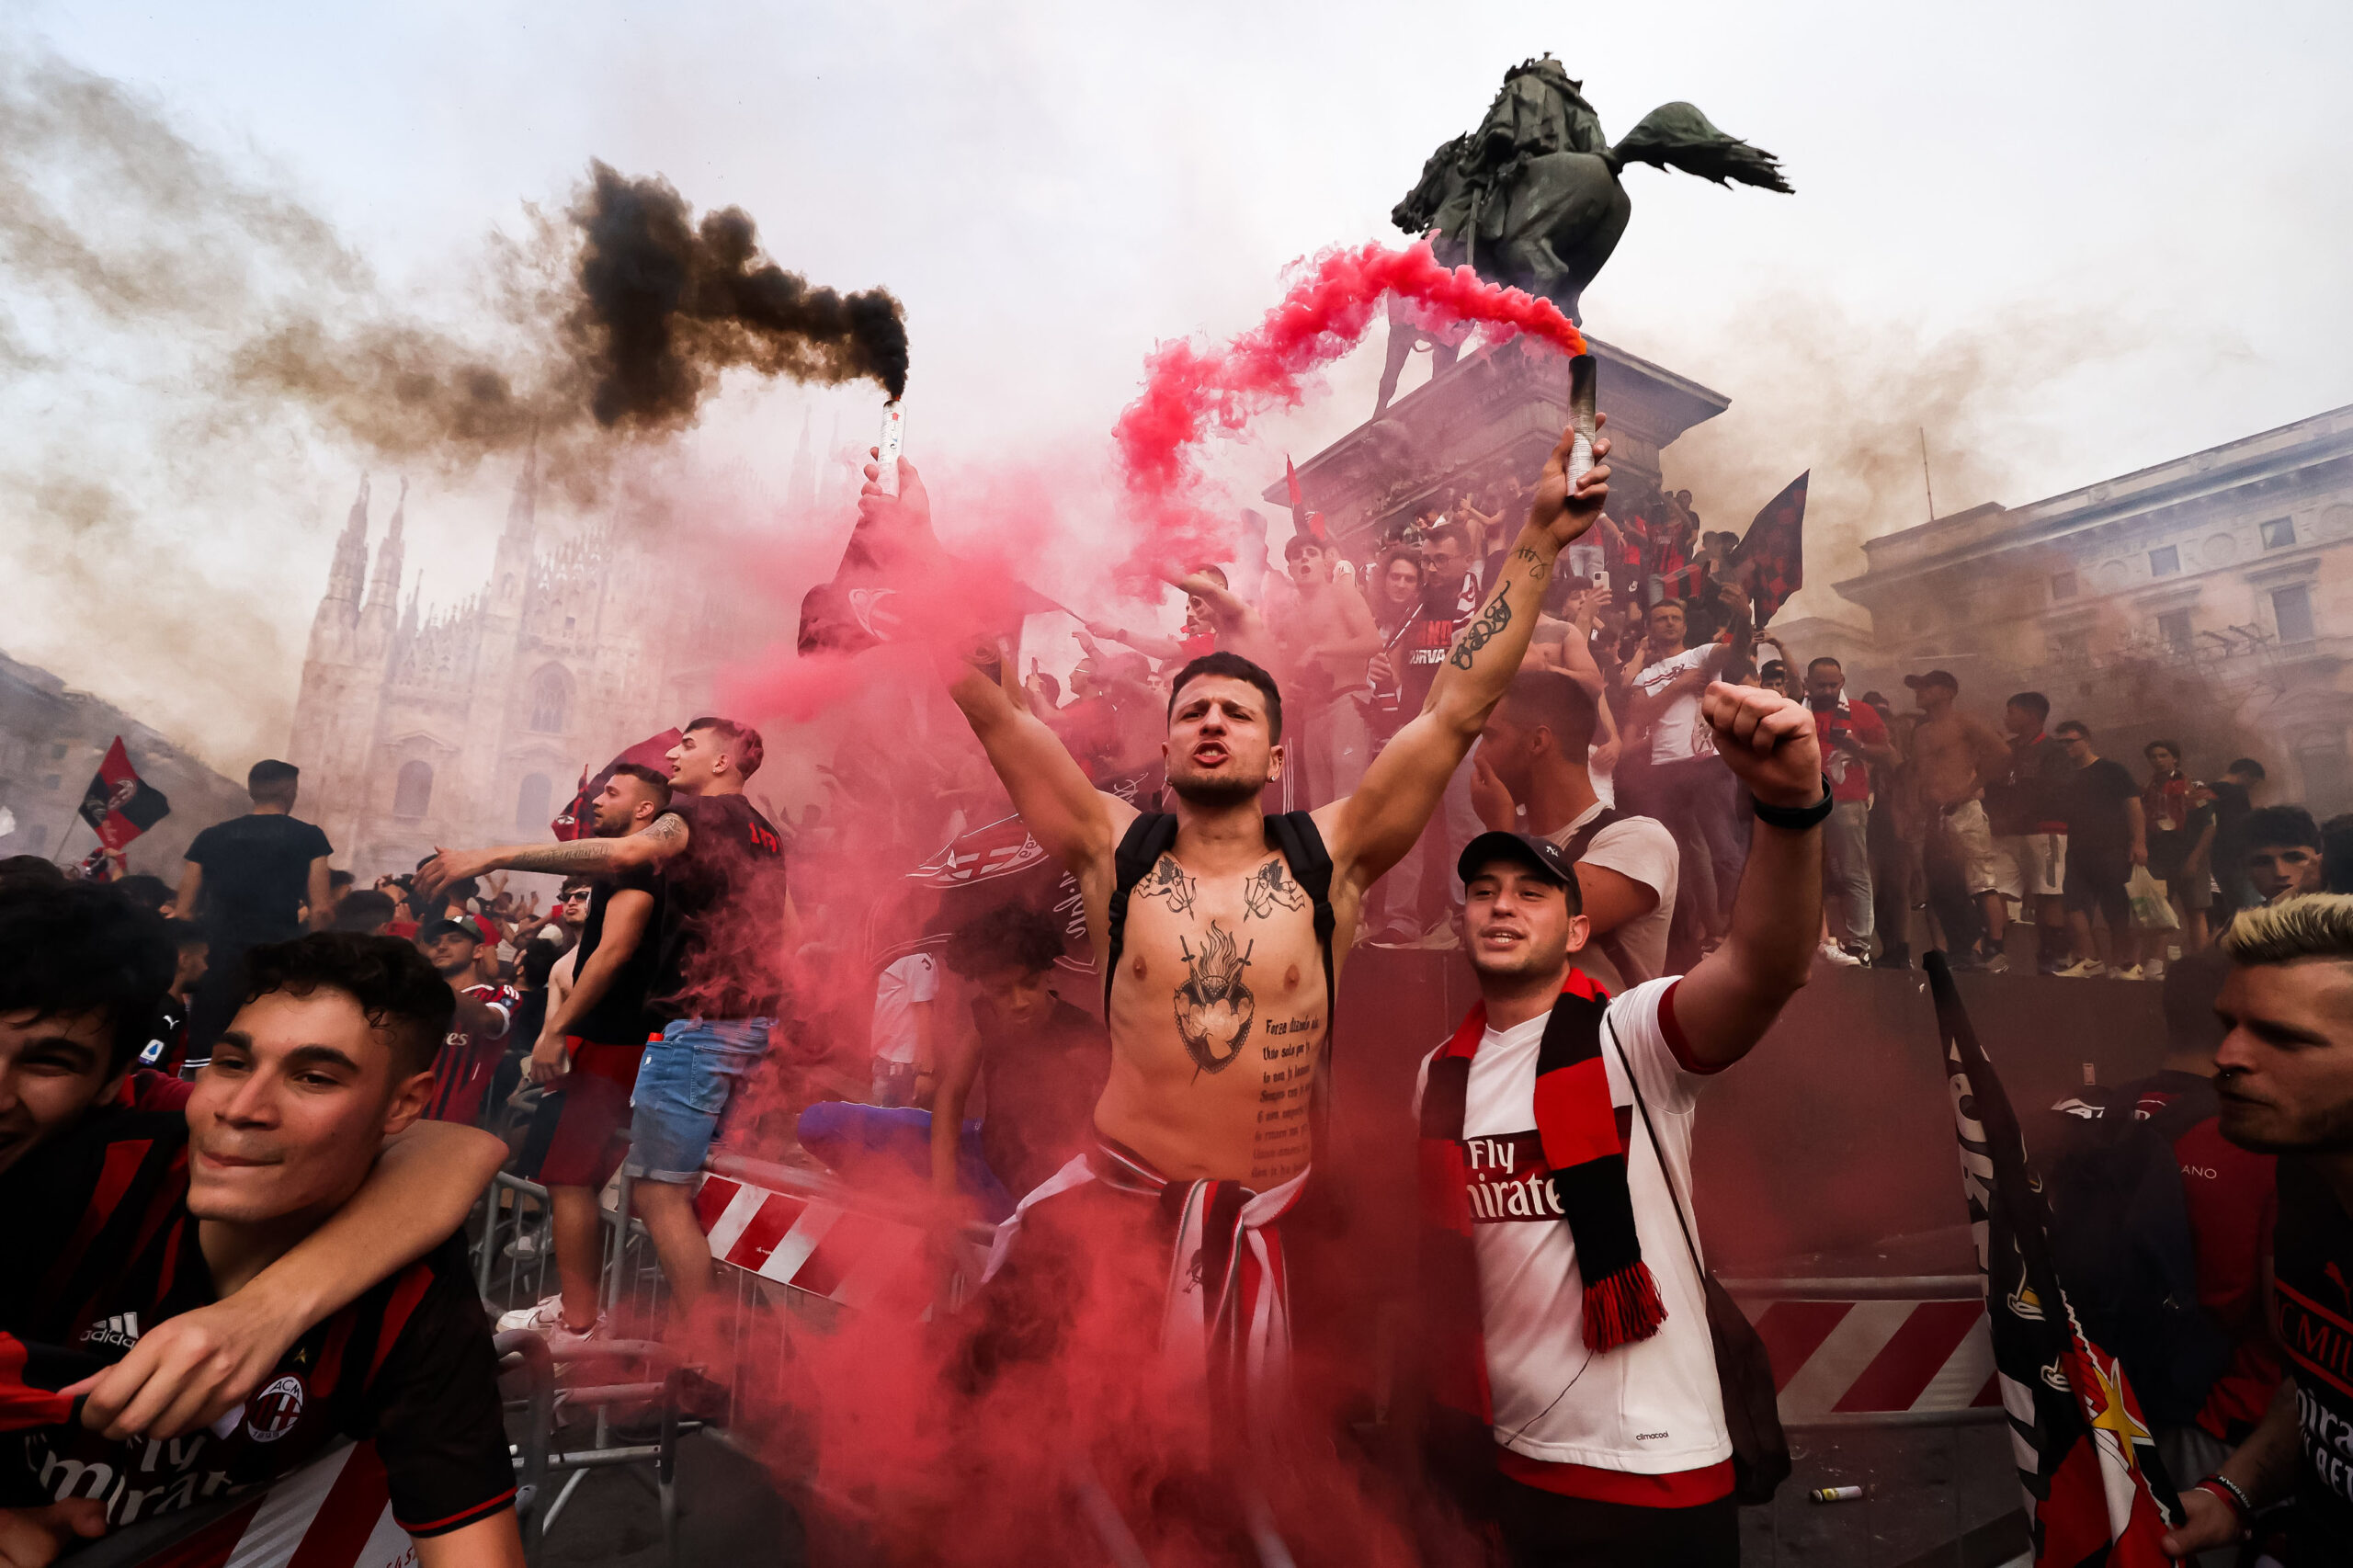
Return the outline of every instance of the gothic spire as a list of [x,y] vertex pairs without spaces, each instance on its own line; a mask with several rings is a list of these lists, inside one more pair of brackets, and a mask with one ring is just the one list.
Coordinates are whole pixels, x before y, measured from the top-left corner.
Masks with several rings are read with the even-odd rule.
[[511,500],[506,528],[508,538],[528,542],[534,529],[536,516],[536,482],[537,434],[535,428],[531,442],[527,450],[525,464],[517,477]]
[[358,606],[364,587],[367,563],[367,536],[369,529],[369,483],[364,473],[346,523],[339,536],[324,599]]
[[400,494],[385,536],[378,550],[375,573],[369,590],[368,608],[372,608],[381,604],[389,608],[398,597],[398,584],[403,566],[404,510],[407,485],[404,477],[401,483]]

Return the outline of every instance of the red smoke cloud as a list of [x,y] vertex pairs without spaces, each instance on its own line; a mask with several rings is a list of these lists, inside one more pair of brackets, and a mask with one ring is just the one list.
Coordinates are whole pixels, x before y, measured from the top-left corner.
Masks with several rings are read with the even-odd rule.
[[1238,432],[1258,411],[1302,403],[1307,376],[1358,345],[1385,293],[1409,301],[1424,323],[1478,323],[1529,335],[1574,356],[1586,350],[1580,332],[1552,301],[1482,279],[1468,267],[1449,269],[1437,261],[1426,241],[1400,251],[1375,244],[1323,251],[1259,324],[1219,349],[1183,341],[1164,342],[1148,357],[1145,391],[1123,411],[1113,431],[1122,473],[1144,528],[1126,569],[1140,575],[1186,568],[1215,551],[1222,525],[1200,505],[1196,450],[1213,427]]

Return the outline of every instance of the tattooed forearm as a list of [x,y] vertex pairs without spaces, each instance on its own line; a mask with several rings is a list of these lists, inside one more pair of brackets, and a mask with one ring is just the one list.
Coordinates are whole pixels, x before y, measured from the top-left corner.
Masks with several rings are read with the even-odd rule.
[[1499,591],[1486,608],[1460,634],[1449,661],[1456,668],[1467,671],[1472,667],[1476,654],[1508,626],[1512,619],[1512,611],[1505,591]]
[[1530,575],[1536,580],[1542,581],[1550,575],[1552,564],[1546,561],[1535,550],[1524,545],[1515,547],[1511,553],[1511,559],[1527,562]]
[[[501,863],[506,869],[566,874],[599,874],[612,871],[622,866],[622,839],[588,838],[560,844],[531,846],[500,856]],[[639,835],[646,844],[656,847],[658,856],[671,854],[686,844],[689,833],[680,816],[666,812]]]
[[1146,899],[1160,899],[1171,913],[1182,916],[1188,916],[1192,913],[1197,885],[1195,880],[1185,875],[1172,857],[1164,855],[1145,879],[1135,890],[1135,896]]

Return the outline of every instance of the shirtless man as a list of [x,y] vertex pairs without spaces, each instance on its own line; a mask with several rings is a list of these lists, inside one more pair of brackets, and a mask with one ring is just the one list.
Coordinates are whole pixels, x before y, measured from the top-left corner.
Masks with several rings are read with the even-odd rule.
[[1303,744],[1299,767],[1307,802],[1332,802],[1356,788],[1365,772],[1371,748],[1369,726],[1358,697],[1368,687],[1367,662],[1380,649],[1381,638],[1363,597],[1352,585],[1333,580],[1334,553],[1316,538],[1296,535],[1284,545],[1287,567],[1295,594],[1294,603],[1273,628],[1298,706],[1294,720]]
[[[1260,790],[1287,767],[1279,692],[1267,672],[1226,652],[1208,655],[1177,674],[1165,746],[1174,819],[1142,819],[1133,805],[1094,790],[1049,730],[1011,697],[995,641],[974,637],[949,668],[951,696],[967,717],[1032,835],[1077,879],[1098,971],[1107,974],[1111,1073],[1092,1120],[1101,1143],[1037,1187],[1001,1235],[992,1270],[1042,1282],[1035,1297],[1066,1315],[1081,1281],[1153,1301],[1164,1354],[1201,1381],[1210,1324],[1233,1354],[1217,1358],[1239,1381],[1245,1367],[1277,1388],[1290,1334],[1281,1251],[1259,1234],[1297,1200],[1311,1161],[1310,1098],[1322,1074],[1336,979],[1324,964],[1348,953],[1368,887],[1412,846],[1522,660],[1557,552],[1589,526],[1606,501],[1607,468],[1567,481],[1568,437],[1552,454],[1498,586],[1459,634],[1420,710],[1373,759],[1358,790],[1313,812],[1300,851],[1327,853],[1332,927],[1325,946],[1299,866],[1269,842],[1310,814],[1262,818]],[[899,509],[905,530],[928,536],[928,501],[913,468],[902,462],[896,500],[869,483],[861,509]],[[1233,1267],[1170,1270],[1170,1226],[1179,1258],[1208,1248]],[[1122,858],[1140,874],[1120,912],[1112,906]],[[1149,836],[1166,845],[1148,870],[1135,865]],[[1151,1200],[1173,1184],[1185,1185],[1184,1204]]]
[[[1999,890],[1991,824],[1983,802],[1985,780],[2006,778],[2011,757],[2006,741],[1989,727],[1955,710],[1959,682],[1949,671],[1932,670],[1924,675],[1904,676],[1924,716],[1914,733],[1910,756],[1927,813],[1932,842],[1962,876],[1962,891],[1979,905],[1988,932],[1989,970],[2007,969],[2002,951],[2006,918],[2005,900]],[[1949,945],[1958,941],[1952,933],[1946,934]]]

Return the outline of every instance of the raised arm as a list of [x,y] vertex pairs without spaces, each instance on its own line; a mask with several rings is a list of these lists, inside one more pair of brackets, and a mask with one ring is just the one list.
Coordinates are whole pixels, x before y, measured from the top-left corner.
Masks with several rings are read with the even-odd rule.
[[625,869],[659,864],[687,847],[691,834],[684,819],[675,812],[665,812],[642,832],[621,838],[590,837],[555,844],[514,846],[468,851],[437,848],[435,857],[415,873],[415,886],[417,896],[429,902],[452,883],[501,868],[560,874],[608,875]]
[[977,638],[965,657],[941,656],[949,691],[982,744],[1026,827],[1046,851],[1074,874],[1083,876],[1108,860],[1114,846],[1112,801],[1097,790],[1057,736],[1040,719],[1014,703],[1002,686],[1001,653],[992,640]]
[[1574,435],[1565,431],[1545,465],[1528,519],[1488,599],[1459,633],[1434,680],[1424,707],[1375,757],[1357,791],[1316,812],[1336,864],[1361,890],[1408,852],[1436,808],[1450,777],[1471,748],[1527,653],[1542,594],[1560,550],[1589,528],[1607,500],[1607,438],[1595,443],[1596,467],[1571,484],[1565,469]]
[[85,1424],[114,1438],[137,1434],[162,1440],[204,1426],[245,1399],[299,1336],[456,1233],[507,1153],[504,1142],[486,1131],[438,1121],[419,1121],[386,1142],[374,1168],[348,1204],[230,1297],[158,1324],[90,1385]]
[[[1822,833],[1819,822],[1802,830],[1775,825],[1761,817],[1756,819],[1726,938],[1680,982],[1675,994],[1675,1018],[1695,1061],[1712,1066],[1727,1066],[1747,1053],[1809,976],[1822,920]],[[1718,683],[1711,684],[1701,699],[1703,715],[1714,733],[1717,753],[1757,801],[1769,808],[1798,810],[1816,805],[1825,797],[1821,756],[1813,713],[1805,707],[1768,689]]]

